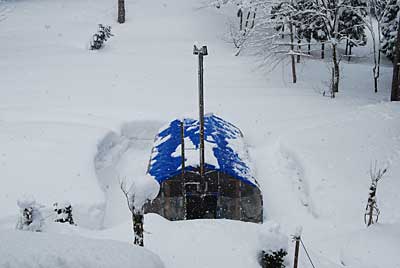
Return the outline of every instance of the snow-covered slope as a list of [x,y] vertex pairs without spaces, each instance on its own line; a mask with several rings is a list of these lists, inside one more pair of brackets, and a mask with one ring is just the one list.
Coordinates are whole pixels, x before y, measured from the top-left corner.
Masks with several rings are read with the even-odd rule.
[[98,268],[102,267],[107,268],[131,267],[144,268],[163,268],[164,266],[162,262],[157,255],[147,250],[140,247],[133,247],[126,243],[108,240],[97,240],[66,235],[15,231],[0,231],[1,242],[0,247],[0,267],[25,268]]
[[[121,26],[116,23],[116,3],[104,0],[21,0],[2,0],[0,4],[0,197],[0,229],[13,228],[17,211],[16,200],[24,193],[33,194],[39,202],[49,206],[56,201],[69,200],[74,207],[76,221],[81,228],[106,229],[92,232],[91,237],[106,236],[111,239],[130,241],[129,212],[118,185],[119,177],[143,174],[146,169],[154,136],[158,127],[174,118],[197,116],[197,95],[196,58],[191,54],[194,42],[208,45],[210,55],[205,58],[205,100],[207,112],[214,112],[239,127],[244,134],[263,194],[266,220],[279,222],[285,234],[290,235],[298,224],[303,226],[303,238],[319,268],[345,265],[356,267],[388,267],[370,261],[367,252],[376,252],[378,257],[389,259],[393,267],[399,267],[394,254],[400,249],[395,240],[384,238],[399,235],[395,230],[400,221],[400,210],[396,207],[400,202],[400,108],[398,104],[387,102],[391,74],[389,65],[382,67],[381,90],[377,95],[372,92],[371,66],[367,60],[357,63],[341,62],[343,78],[340,92],[334,101],[319,94],[329,76],[327,66],[316,59],[299,65],[299,83],[295,86],[289,84],[290,72],[284,64],[271,73],[257,71],[252,57],[234,57],[232,45],[227,42],[227,18],[234,19],[232,9],[205,8],[203,1],[187,0],[126,0],[127,22]],[[168,267],[183,267],[183,260],[214,254],[208,247],[235,233],[241,233],[229,243],[244,243],[246,224],[226,223],[222,229],[217,222],[214,233],[201,231],[214,228],[212,222],[166,223],[153,215],[145,219],[149,231],[147,247],[160,255]],[[380,225],[365,230],[363,219],[369,184],[369,168],[376,160],[379,167],[388,166],[388,173],[378,185],[378,204],[381,210]],[[208,267],[215,267],[231,255],[247,261],[232,262],[230,267],[256,267],[250,251],[221,247],[220,255],[215,255]],[[87,44],[99,23],[111,24],[115,35],[98,51],[87,51]],[[185,236],[192,223],[199,234],[197,251],[193,252],[192,240]],[[100,142],[114,134],[114,146],[102,147]],[[366,251],[353,250],[361,244],[368,244]],[[232,228],[232,233],[214,235],[226,228]],[[170,241],[179,235],[185,245]],[[193,262],[193,267],[205,267],[203,261]],[[355,49],[354,53],[368,53],[367,49]],[[256,238],[258,230],[248,236]],[[158,231],[161,227],[166,229],[164,234]]]

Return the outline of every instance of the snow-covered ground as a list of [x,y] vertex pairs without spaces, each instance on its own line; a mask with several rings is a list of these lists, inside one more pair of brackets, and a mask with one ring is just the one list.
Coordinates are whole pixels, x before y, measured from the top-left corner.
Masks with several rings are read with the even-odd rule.
[[81,268],[96,267],[113,268],[126,267],[149,268],[164,268],[164,265],[158,256],[148,250],[138,247],[133,247],[127,243],[108,240],[99,240],[49,233],[41,233],[13,231],[0,231],[1,238],[0,251],[0,267],[37,268],[54,268],[58,267],[69,268]]
[[[205,95],[206,111],[215,113],[239,127],[244,134],[264,197],[265,225],[220,221],[168,222],[155,215],[147,215],[145,221],[145,247],[158,254],[168,268],[186,267],[188,262],[193,267],[257,267],[255,250],[269,239],[261,239],[263,230],[268,230],[275,222],[280,224],[281,232],[289,236],[299,224],[303,227],[303,239],[317,267],[400,267],[396,254],[399,250],[400,198],[400,105],[387,102],[392,70],[386,62],[381,70],[380,93],[373,93],[371,67],[368,58],[349,63],[342,61],[341,91],[335,100],[320,95],[329,77],[328,66],[317,59],[299,65],[299,83],[294,86],[290,83],[289,67],[282,65],[269,74],[255,68],[255,59],[248,56],[235,57],[233,46],[227,41],[228,17],[235,14],[228,9],[205,8],[203,1],[187,0],[126,0],[127,22],[122,25],[116,23],[116,3],[104,0],[19,0],[1,0],[0,5],[0,210],[0,240],[8,239],[0,254],[7,254],[22,239],[33,240],[43,234],[25,234],[3,231],[14,228],[18,211],[17,199],[25,193],[34,195],[38,202],[49,207],[55,202],[65,200],[72,202],[76,222],[80,228],[72,234],[94,238],[131,241],[132,237],[129,211],[118,184],[119,178],[145,174],[154,136],[159,127],[172,119],[197,116],[197,59],[191,54],[194,42],[208,45],[209,55],[205,59]],[[370,228],[364,227],[363,216],[370,182],[369,169],[377,161],[379,167],[388,166],[388,173],[378,185],[378,204],[381,210],[380,223]],[[98,23],[111,24],[114,35],[99,52],[86,50],[88,43]],[[368,48],[353,50],[361,55],[368,54]],[[301,251],[302,267],[310,267]]]

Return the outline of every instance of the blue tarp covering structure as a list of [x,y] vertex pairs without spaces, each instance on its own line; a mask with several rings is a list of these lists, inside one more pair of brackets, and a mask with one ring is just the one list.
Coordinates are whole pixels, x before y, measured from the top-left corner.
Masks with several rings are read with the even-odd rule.
[[[246,183],[259,187],[252,173],[249,160],[248,155],[241,131],[232,124],[213,114],[207,114],[204,119],[205,154],[206,170],[217,170],[241,180]],[[148,171],[149,174],[160,183],[180,173],[182,168],[181,145],[181,126],[182,120],[176,119],[158,133],[152,153]],[[199,145],[200,141],[199,134],[199,124],[198,120],[190,119],[184,119],[185,170],[192,170],[199,167]]]

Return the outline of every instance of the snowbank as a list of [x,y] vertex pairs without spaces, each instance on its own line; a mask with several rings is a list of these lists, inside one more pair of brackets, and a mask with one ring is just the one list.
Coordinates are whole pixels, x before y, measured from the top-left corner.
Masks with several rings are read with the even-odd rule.
[[[211,267],[215,268],[228,267],[235,267],[260,268],[258,261],[258,255],[263,250],[268,251],[270,250],[287,249],[289,241],[287,236],[282,234],[280,230],[279,225],[273,222],[267,222],[263,224],[248,223],[244,222],[229,220],[215,220],[209,219],[182,221],[169,221],[156,214],[145,214],[144,226],[145,232],[144,236],[145,242],[145,247],[156,253],[164,262],[166,267]],[[131,228],[132,223],[128,217],[126,222],[122,224],[106,230],[96,233],[97,237],[116,239],[123,241],[130,242],[132,233]]]
[[368,268],[391,267],[400,267],[400,259],[398,258],[399,250],[398,241],[400,237],[400,224],[376,224],[361,231],[355,232],[348,237],[348,240],[342,248],[341,253],[341,263],[347,267],[356,268]]
[[143,268],[164,268],[163,264],[157,255],[143,248],[130,245],[126,243],[104,240],[85,239],[79,237],[55,234],[27,232],[25,231],[0,231],[1,242],[0,245],[0,267],[17,268],[95,268],[118,268],[122,267]]

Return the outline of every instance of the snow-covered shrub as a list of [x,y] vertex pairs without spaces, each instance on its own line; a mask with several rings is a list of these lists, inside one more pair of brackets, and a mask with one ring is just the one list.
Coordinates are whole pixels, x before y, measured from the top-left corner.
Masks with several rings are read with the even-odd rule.
[[289,262],[286,258],[288,246],[288,237],[280,232],[280,224],[269,222],[264,225],[264,229],[260,236],[262,243],[262,247],[259,253],[258,258],[259,263],[262,268],[281,268],[289,266]]
[[271,250],[267,252],[263,250],[260,255],[260,257],[259,261],[262,268],[281,268],[285,267],[285,256],[287,255],[287,251],[283,249],[279,249],[278,251],[273,251]]
[[134,231],[134,245],[144,246],[144,230],[143,226],[144,222],[144,211],[143,207],[146,202],[151,201],[155,199],[159,191],[159,184],[154,180],[146,176],[136,177],[131,181],[131,185],[129,189],[127,188],[126,179],[120,181],[120,187],[125,196],[127,201],[128,207],[132,214],[133,227]]
[[370,173],[371,185],[369,189],[369,192],[367,204],[364,215],[364,221],[367,226],[369,226],[374,223],[378,222],[380,211],[377,205],[376,194],[378,182],[379,182],[387,171],[387,168],[383,169],[377,169],[376,164],[375,162],[375,167],[374,169],[370,168]]
[[17,204],[20,210],[20,214],[17,222],[16,229],[20,230],[24,230],[37,232],[41,231],[44,223],[44,219],[41,214],[40,210],[43,206],[37,203],[33,198],[29,198],[25,197],[25,198],[18,200]]
[[99,28],[97,33],[93,35],[93,36],[92,40],[90,44],[90,48],[91,50],[100,49],[105,41],[106,41],[113,35],[111,32],[111,26],[107,26],[105,25],[99,24]]
[[63,202],[59,203],[57,202],[53,204],[54,210],[56,213],[56,217],[55,222],[66,223],[73,225],[75,224],[73,219],[72,210],[72,205],[68,202]]

